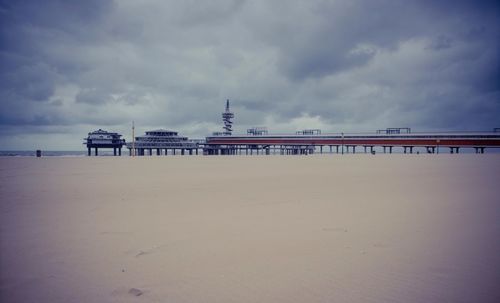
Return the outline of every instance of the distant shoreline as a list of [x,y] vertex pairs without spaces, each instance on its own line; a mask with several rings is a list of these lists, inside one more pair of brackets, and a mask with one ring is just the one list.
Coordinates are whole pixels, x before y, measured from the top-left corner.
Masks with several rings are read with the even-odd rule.
[[[42,157],[88,157],[85,150],[79,151],[46,151],[42,150]],[[23,151],[0,151],[0,157],[36,157],[36,150],[25,150]],[[159,156],[155,155],[136,156],[138,157],[146,157],[144,158],[153,157],[192,157],[195,155],[169,155],[167,156],[163,155]],[[113,150],[102,150],[98,157],[113,157]],[[500,149],[492,149],[485,149],[485,154],[495,154],[500,153]],[[309,156],[319,155],[330,156],[342,156],[342,154],[332,153],[326,153],[320,154],[319,152]],[[461,149],[459,154],[473,154],[475,150]],[[123,155],[116,157],[131,157],[127,151],[121,154]],[[444,150],[439,154],[449,154],[449,150]],[[365,155],[363,151],[358,151],[355,155]],[[405,154],[401,151],[393,151],[393,154]],[[423,151],[419,151],[419,155],[426,155],[427,153]],[[385,154],[382,152],[377,150],[376,155]],[[240,155],[244,157],[251,157],[251,155]],[[418,155],[415,151],[412,155]],[[260,158],[266,155],[258,155]],[[219,157],[217,156],[211,155],[210,157]],[[295,155],[295,157],[300,157],[301,155]],[[352,153],[346,154],[344,155],[352,155]],[[231,155],[228,157],[233,157],[236,155]],[[301,156],[307,157],[305,154]],[[93,154],[91,157],[95,157]]]

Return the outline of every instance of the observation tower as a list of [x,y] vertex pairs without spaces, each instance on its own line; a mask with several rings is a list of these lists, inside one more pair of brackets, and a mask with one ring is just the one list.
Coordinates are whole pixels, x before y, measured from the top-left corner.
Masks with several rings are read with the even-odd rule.
[[232,134],[233,129],[232,128],[233,121],[232,120],[234,117],[234,113],[230,111],[229,102],[227,99],[225,112],[222,113],[223,123],[224,123],[223,130],[223,135],[231,136]]

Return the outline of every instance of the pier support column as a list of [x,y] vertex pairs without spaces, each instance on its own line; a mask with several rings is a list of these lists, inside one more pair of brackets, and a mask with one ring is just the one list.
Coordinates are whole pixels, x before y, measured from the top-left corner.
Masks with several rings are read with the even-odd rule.
[[98,156],[98,149],[99,148],[95,147],[95,156]]
[[132,156],[132,149],[129,149],[129,156]]
[[113,155],[116,156],[117,155],[116,148],[117,147],[113,148]]
[[336,145],[336,152],[338,155],[339,151],[339,147],[340,146]]
[[161,151],[158,147],[156,150],[157,156],[160,156],[161,155]]
[[122,150],[121,146],[119,149],[118,147],[118,152],[120,153],[118,153],[120,157],[121,155],[121,148]]
[[370,153],[373,154],[374,154],[374,146],[370,146]]
[[392,148],[394,147],[390,146],[389,147],[389,153],[392,154]]
[[323,152],[323,147],[321,144],[320,149],[320,154],[324,153]]
[[91,156],[91,149],[92,148],[88,147],[88,156]]
[[185,149],[181,149],[181,155],[184,155],[185,153]]
[[413,152],[413,146],[404,146],[403,149],[404,147],[404,151],[405,155],[407,152],[407,148],[409,152],[411,155]]

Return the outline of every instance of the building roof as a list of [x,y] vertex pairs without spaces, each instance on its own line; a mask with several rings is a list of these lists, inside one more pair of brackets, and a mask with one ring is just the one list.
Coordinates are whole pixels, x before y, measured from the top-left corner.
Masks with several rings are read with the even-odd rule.
[[100,134],[115,135],[120,136],[122,135],[116,132],[110,132],[100,129],[97,130],[89,133],[88,133],[89,135],[94,134]]
[[175,133],[179,133],[176,131],[164,129],[156,129],[154,130],[150,130],[146,131],[146,133],[151,132],[162,132]]

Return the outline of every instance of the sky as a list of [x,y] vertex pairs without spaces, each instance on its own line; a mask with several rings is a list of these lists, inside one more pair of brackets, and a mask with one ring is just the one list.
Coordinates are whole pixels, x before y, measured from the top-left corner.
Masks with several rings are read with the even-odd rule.
[[414,131],[488,131],[500,126],[500,5],[498,1],[382,0],[294,1],[245,0],[177,1],[160,0],[0,1],[0,150],[81,150],[87,133],[100,128],[122,133],[127,141],[131,140],[131,123],[135,121],[137,135],[156,128],[172,129],[192,138],[202,138],[222,129],[221,113],[228,98],[235,114],[234,125],[235,133],[246,133],[246,128],[266,126],[270,133],[291,133],[304,129],[320,129],[324,132],[369,132],[390,127],[410,127]]

